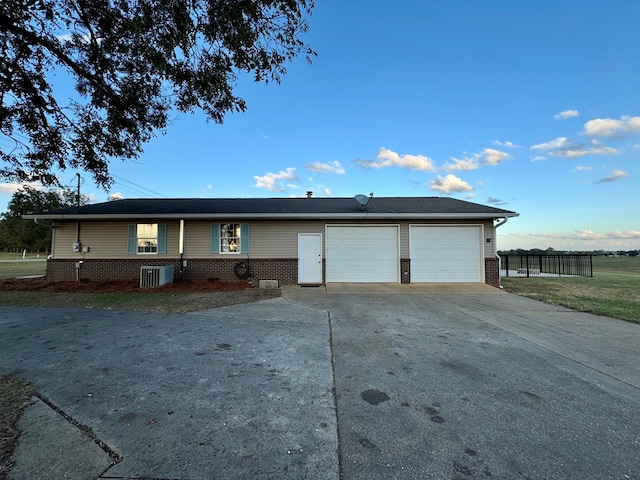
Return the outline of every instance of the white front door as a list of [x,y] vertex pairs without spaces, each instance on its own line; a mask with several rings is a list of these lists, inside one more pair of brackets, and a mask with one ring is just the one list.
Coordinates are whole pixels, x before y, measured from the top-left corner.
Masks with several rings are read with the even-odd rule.
[[318,233],[312,233],[308,234],[300,233],[298,236],[298,284],[322,284],[322,234]]

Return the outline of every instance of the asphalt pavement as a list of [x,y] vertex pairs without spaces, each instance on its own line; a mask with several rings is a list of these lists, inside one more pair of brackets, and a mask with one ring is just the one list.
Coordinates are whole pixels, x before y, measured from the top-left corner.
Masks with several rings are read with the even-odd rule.
[[185,315],[173,315],[81,309],[44,309],[0,307],[0,373],[13,373],[37,386],[40,395],[20,419],[24,431],[14,458],[13,478],[142,479],[204,480],[213,478],[304,479],[640,479],[640,325],[579,313],[507,294],[491,287],[472,289],[440,287],[343,285],[317,288],[285,287],[282,298]]

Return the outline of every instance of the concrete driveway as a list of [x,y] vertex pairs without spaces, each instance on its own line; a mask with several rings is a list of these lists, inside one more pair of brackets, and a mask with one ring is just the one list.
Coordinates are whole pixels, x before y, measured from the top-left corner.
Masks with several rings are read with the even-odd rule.
[[[440,479],[639,479],[640,467],[640,326],[550,306],[492,289],[473,291],[447,286],[390,292],[382,284],[357,292],[345,285],[337,289],[288,287],[283,298],[183,316],[83,310],[0,308],[0,373],[15,372],[35,384],[57,413],[44,403],[29,408],[24,418],[27,430],[16,456],[16,478],[143,478],[192,480],[213,478]],[[77,429],[72,422],[89,427],[111,456],[102,449],[89,453],[79,448],[97,445],[84,435],[61,448],[61,437],[70,438]],[[42,458],[39,473],[33,456],[42,450],[70,456],[67,463]],[[55,468],[82,471],[82,476]],[[60,433],[46,440],[47,430]]]

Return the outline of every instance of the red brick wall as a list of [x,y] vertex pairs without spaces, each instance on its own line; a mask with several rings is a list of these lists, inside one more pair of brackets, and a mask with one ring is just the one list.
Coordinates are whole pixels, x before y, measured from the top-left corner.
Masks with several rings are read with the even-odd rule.
[[[82,264],[79,273],[79,278],[92,281],[111,280],[139,280],[141,266],[174,265],[176,278],[190,280],[210,280],[214,279],[227,282],[249,282],[256,285],[259,280],[278,280],[279,285],[297,285],[297,259],[250,259],[248,263],[250,268],[250,278],[246,279],[238,277],[234,271],[236,264],[246,259],[238,258],[187,259],[187,267],[180,274],[180,259],[170,259],[132,258],[123,259],[85,260]],[[49,259],[47,265],[47,279],[54,281],[76,280],[76,261],[68,259]],[[485,258],[485,283],[495,287],[499,287],[499,262],[497,258]],[[404,257],[401,261],[401,283],[411,283],[411,270],[410,259]],[[326,267],[323,259],[323,279]]]
[[498,288],[500,287],[499,266],[499,260],[496,258],[485,258],[485,283]]
[[409,258],[401,258],[400,263],[401,272],[400,273],[401,283],[406,284],[411,283],[411,262]]
[[[228,282],[242,282],[249,281],[257,283],[259,279],[278,280],[280,285],[297,284],[297,259],[252,259],[248,261],[250,269],[250,278],[239,278],[234,271],[237,263],[246,260],[239,258],[194,259],[187,259],[187,267],[180,274],[180,259],[173,259],[133,258],[129,259],[108,259],[84,260],[79,270],[79,279],[92,281],[113,280],[139,280],[141,266],[170,265],[174,266],[176,278],[182,278],[188,280],[202,280],[215,279]],[[76,261],[68,259],[49,259],[47,265],[47,279],[54,281],[76,280]],[[242,275],[243,271],[239,267],[238,271]]]

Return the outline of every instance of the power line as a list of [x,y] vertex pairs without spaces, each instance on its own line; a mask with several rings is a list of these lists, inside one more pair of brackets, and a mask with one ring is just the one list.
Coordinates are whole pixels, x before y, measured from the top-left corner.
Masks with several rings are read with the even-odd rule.
[[[147,188],[134,182],[132,182],[116,175],[112,175],[112,177],[119,180],[130,184],[138,188],[151,193],[157,196],[164,198],[168,198],[167,196],[153,190]],[[130,188],[132,187],[128,187],[126,188]]]

